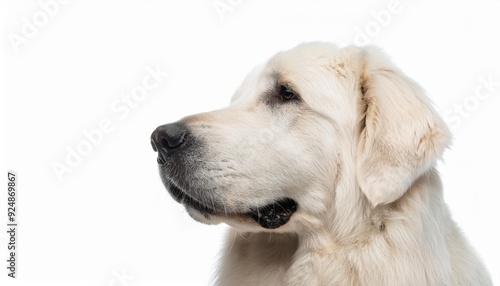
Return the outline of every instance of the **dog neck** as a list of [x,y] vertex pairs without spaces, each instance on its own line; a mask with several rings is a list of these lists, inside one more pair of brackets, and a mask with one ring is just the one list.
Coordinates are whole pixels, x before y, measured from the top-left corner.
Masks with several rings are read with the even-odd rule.
[[[337,285],[358,285],[363,275],[352,262],[363,257],[362,251],[373,251],[372,261],[362,263],[377,263],[377,259],[385,259],[389,256],[397,260],[396,253],[376,253],[376,249],[382,246],[395,251],[399,248],[412,252],[404,240],[423,236],[422,221],[436,221],[448,219],[444,216],[437,218],[428,216],[436,211],[428,212],[421,208],[424,203],[428,208],[445,209],[442,197],[440,184],[437,172],[433,169],[420,177],[398,201],[392,204],[373,207],[362,197],[362,193],[358,190],[359,196],[354,194],[357,190],[337,189],[333,207],[338,208],[333,215],[335,219],[328,225],[311,224],[302,230],[292,233],[248,233],[231,230],[227,242],[217,280],[229,284],[216,284],[220,285],[246,285],[240,281],[244,281],[250,285],[323,285],[322,278],[316,275],[297,275],[306,271],[317,273],[336,271],[343,284]],[[397,232],[402,226],[414,233],[405,233],[408,237],[399,239]],[[437,237],[423,238],[433,240],[442,239],[443,230],[437,230],[431,233]],[[403,257],[421,256],[420,253],[405,253]],[[347,196],[356,200],[350,205],[345,205]],[[315,277],[316,281],[301,281],[302,277]],[[418,242],[414,250],[421,249],[427,244]],[[342,208],[335,201],[344,201]],[[304,216],[298,219],[308,219]]]

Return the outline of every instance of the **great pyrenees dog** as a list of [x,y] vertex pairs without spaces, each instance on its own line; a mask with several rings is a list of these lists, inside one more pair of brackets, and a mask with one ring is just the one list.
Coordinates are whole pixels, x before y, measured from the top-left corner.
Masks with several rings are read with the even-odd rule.
[[306,43],[276,55],[250,73],[233,97],[229,107],[205,113],[188,116],[176,122],[157,127],[151,137],[163,183],[174,199],[183,204],[194,219],[207,224],[225,223],[231,226],[214,285],[227,286],[326,285],[355,286],[492,285],[488,272],[451,217],[443,198],[442,188],[436,165],[450,141],[450,132],[425,95],[420,86],[395,67],[381,51],[375,48],[346,47],[340,48],[328,43]]

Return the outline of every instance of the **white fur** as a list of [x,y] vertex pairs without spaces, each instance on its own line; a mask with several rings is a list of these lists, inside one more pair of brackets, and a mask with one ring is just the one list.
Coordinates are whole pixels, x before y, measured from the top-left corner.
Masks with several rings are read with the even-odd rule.
[[[195,175],[192,185],[201,184],[211,190],[213,200],[223,201],[228,213],[243,212],[256,205],[263,205],[277,198],[290,197],[298,202],[298,210],[287,224],[275,230],[265,230],[249,218],[238,216],[201,216],[194,209],[189,210],[196,219],[208,223],[226,222],[233,227],[228,236],[215,284],[220,286],[267,285],[383,285],[387,286],[458,285],[492,285],[488,273],[451,218],[443,199],[440,180],[435,165],[450,141],[449,131],[417,84],[403,74],[378,49],[349,47],[341,49],[327,43],[308,43],[278,54],[252,72],[235,94],[228,108],[189,117],[185,120],[196,135],[205,140],[209,158],[204,169]],[[293,86],[303,102],[270,108],[261,101],[275,84],[276,78]]]

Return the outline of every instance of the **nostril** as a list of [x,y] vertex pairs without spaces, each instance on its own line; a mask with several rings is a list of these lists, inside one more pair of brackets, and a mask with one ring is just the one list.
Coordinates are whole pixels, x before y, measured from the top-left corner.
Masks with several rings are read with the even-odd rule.
[[151,144],[154,151],[157,152],[157,148],[156,145],[153,140],[151,140]]
[[173,124],[168,124],[157,127],[151,136],[151,144],[154,151],[159,153],[164,152],[175,149],[181,146],[186,140],[187,135],[187,131],[186,127],[182,124],[178,123],[171,123]]
[[162,138],[160,144],[161,142],[161,147],[167,149],[171,148],[173,146],[170,146],[167,139],[166,138]]
[[180,146],[184,143],[186,134],[186,130],[182,127],[176,124],[171,124],[173,125],[167,125],[167,127],[163,135],[160,140],[159,145],[163,148],[168,150],[169,149],[174,149]]

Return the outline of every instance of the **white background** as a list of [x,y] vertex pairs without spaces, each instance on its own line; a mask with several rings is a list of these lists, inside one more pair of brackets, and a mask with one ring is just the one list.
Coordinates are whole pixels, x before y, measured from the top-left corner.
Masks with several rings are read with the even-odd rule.
[[[0,285],[205,285],[209,283],[223,238],[225,226],[206,226],[192,221],[183,209],[171,199],[162,186],[156,169],[156,155],[151,149],[149,137],[156,126],[177,120],[186,115],[224,107],[243,78],[252,68],[280,50],[290,48],[301,42],[317,40],[339,43],[373,43],[383,48],[398,66],[425,88],[441,114],[446,117],[454,134],[453,147],[447,151],[440,169],[444,183],[446,200],[456,220],[490,269],[496,284],[500,285],[499,181],[500,143],[500,85],[499,2],[457,1],[437,2],[394,2],[396,9],[388,9],[389,2],[281,1],[72,1],[43,9],[50,1],[5,1],[0,1],[2,25],[1,62],[1,175],[5,180],[7,170],[17,170],[19,179],[18,212],[19,229],[18,280],[8,279],[5,265],[7,236],[2,225],[0,235]],[[114,127],[60,180],[52,168],[55,163],[65,164],[68,152],[87,141],[82,132],[99,128],[99,122],[108,119]],[[169,73],[126,114],[113,111],[111,105],[141,86],[149,67]],[[485,94],[481,78],[497,82],[486,98],[477,99],[476,89]],[[0,223],[6,224],[6,185],[0,199]],[[467,108],[466,114],[458,115],[453,108]],[[29,31],[27,21],[36,26]],[[221,11],[224,4],[231,8]]]

